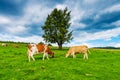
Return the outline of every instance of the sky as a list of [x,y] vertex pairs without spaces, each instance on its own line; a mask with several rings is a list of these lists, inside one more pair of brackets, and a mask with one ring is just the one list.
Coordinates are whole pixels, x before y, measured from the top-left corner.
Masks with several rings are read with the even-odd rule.
[[[69,30],[70,31],[74,30],[73,31],[73,40],[70,41],[70,43],[64,43],[63,46],[67,46],[80,45],[84,44],[89,46],[90,47],[105,47],[107,46],[120,47],[120,0],[0,0],[0,41],[9,41],[22,42],[26,42],[35,43],[44,42],[44,40],[42,37],[43,33],[44,34],[41,28],[41,26],[44,26],[44,24],[49,13],[50,14],[54,8],[61,9],[63,10],[66,6],[68,9],[68,11],[71,11],[71,21],[70,19],[71,24]],[[57,44],[52,44],[55,46],[57,46]]]

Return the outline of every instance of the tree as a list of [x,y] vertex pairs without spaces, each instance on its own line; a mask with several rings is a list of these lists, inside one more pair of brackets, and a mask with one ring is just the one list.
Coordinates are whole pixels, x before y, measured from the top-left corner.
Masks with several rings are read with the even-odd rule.
[[39,42],[39,44],[44,44],[44,42]]
[[56,7],[51,13],[51,14],[47,16],[47,18],[45,22],[45,24],[46,25],[42,26],[42,29],[44,32],[43,36],[42,36],[46,42],[55,43],[57,43],[59,47],[59,49],[62,49],[62,45],[66,42],[70,42],[68,41],[72,40],[72,32],[74,31],[70,31],[69,33],[69,28],[71,23],[70,22],[70,15],[71,11],[67,11],[69,10],[66,8],[63,10],[60,9],[59,11]]

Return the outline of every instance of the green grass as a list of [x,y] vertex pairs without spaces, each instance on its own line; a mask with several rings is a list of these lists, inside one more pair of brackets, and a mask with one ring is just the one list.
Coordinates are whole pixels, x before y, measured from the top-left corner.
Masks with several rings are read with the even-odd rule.
[[62,50],[57,50],[56,48],[52,48],[53,52],[55,52],[55,58],[50,58],[50,60],[45,59],[43,62],[42,57],[42,55],[43,54],[34,56],[36,60],[37,61],[32,61],[32,58],[30,63],[29,61],[28,63],[27,54],[26,55],[27,50],[26,45],[20,45],[20,47],[19,48],[15,48],[11,46],[4,47],[0,46],[0,80],[120,80],[120,50],[102,49],[90,49],[91,53],[90,55],[89,53],[89,59],[87,60],[83,60],[83,55],[81,54],[77,54],[77,58],[75,59],[72,58],[72,56],[70,56],[67,58],[65,58],[65,55],[68,49],[66,48],[65,48]]

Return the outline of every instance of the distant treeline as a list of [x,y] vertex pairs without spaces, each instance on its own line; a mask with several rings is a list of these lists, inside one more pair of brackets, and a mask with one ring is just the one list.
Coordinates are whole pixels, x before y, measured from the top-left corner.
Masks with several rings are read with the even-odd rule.
[[94,48],[105,49],[120,49],[120,47],[113,47],[109,46],[107,47],[92,47]]
[[0,41],[0,43],[10,43],[21,44],[28,44],[30,43],[24,42],[20,42],[8,41]]
[[[0,43],[7,43],[20,44],[31,44],[28,42],[20,42],[8,41],[0,41]],[[39,44],[44,44],[44,42],[39,42]],[[48,44],[48,46],[52,46],[52,44]]]

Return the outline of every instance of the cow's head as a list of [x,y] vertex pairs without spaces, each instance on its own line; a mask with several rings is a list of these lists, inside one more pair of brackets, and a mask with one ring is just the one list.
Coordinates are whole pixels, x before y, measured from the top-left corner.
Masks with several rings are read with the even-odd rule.
[[50,55],[51,58],[54,58],[54,52],[51,52]]
[[67,53],[65,57],[67,58],[70,54]]

